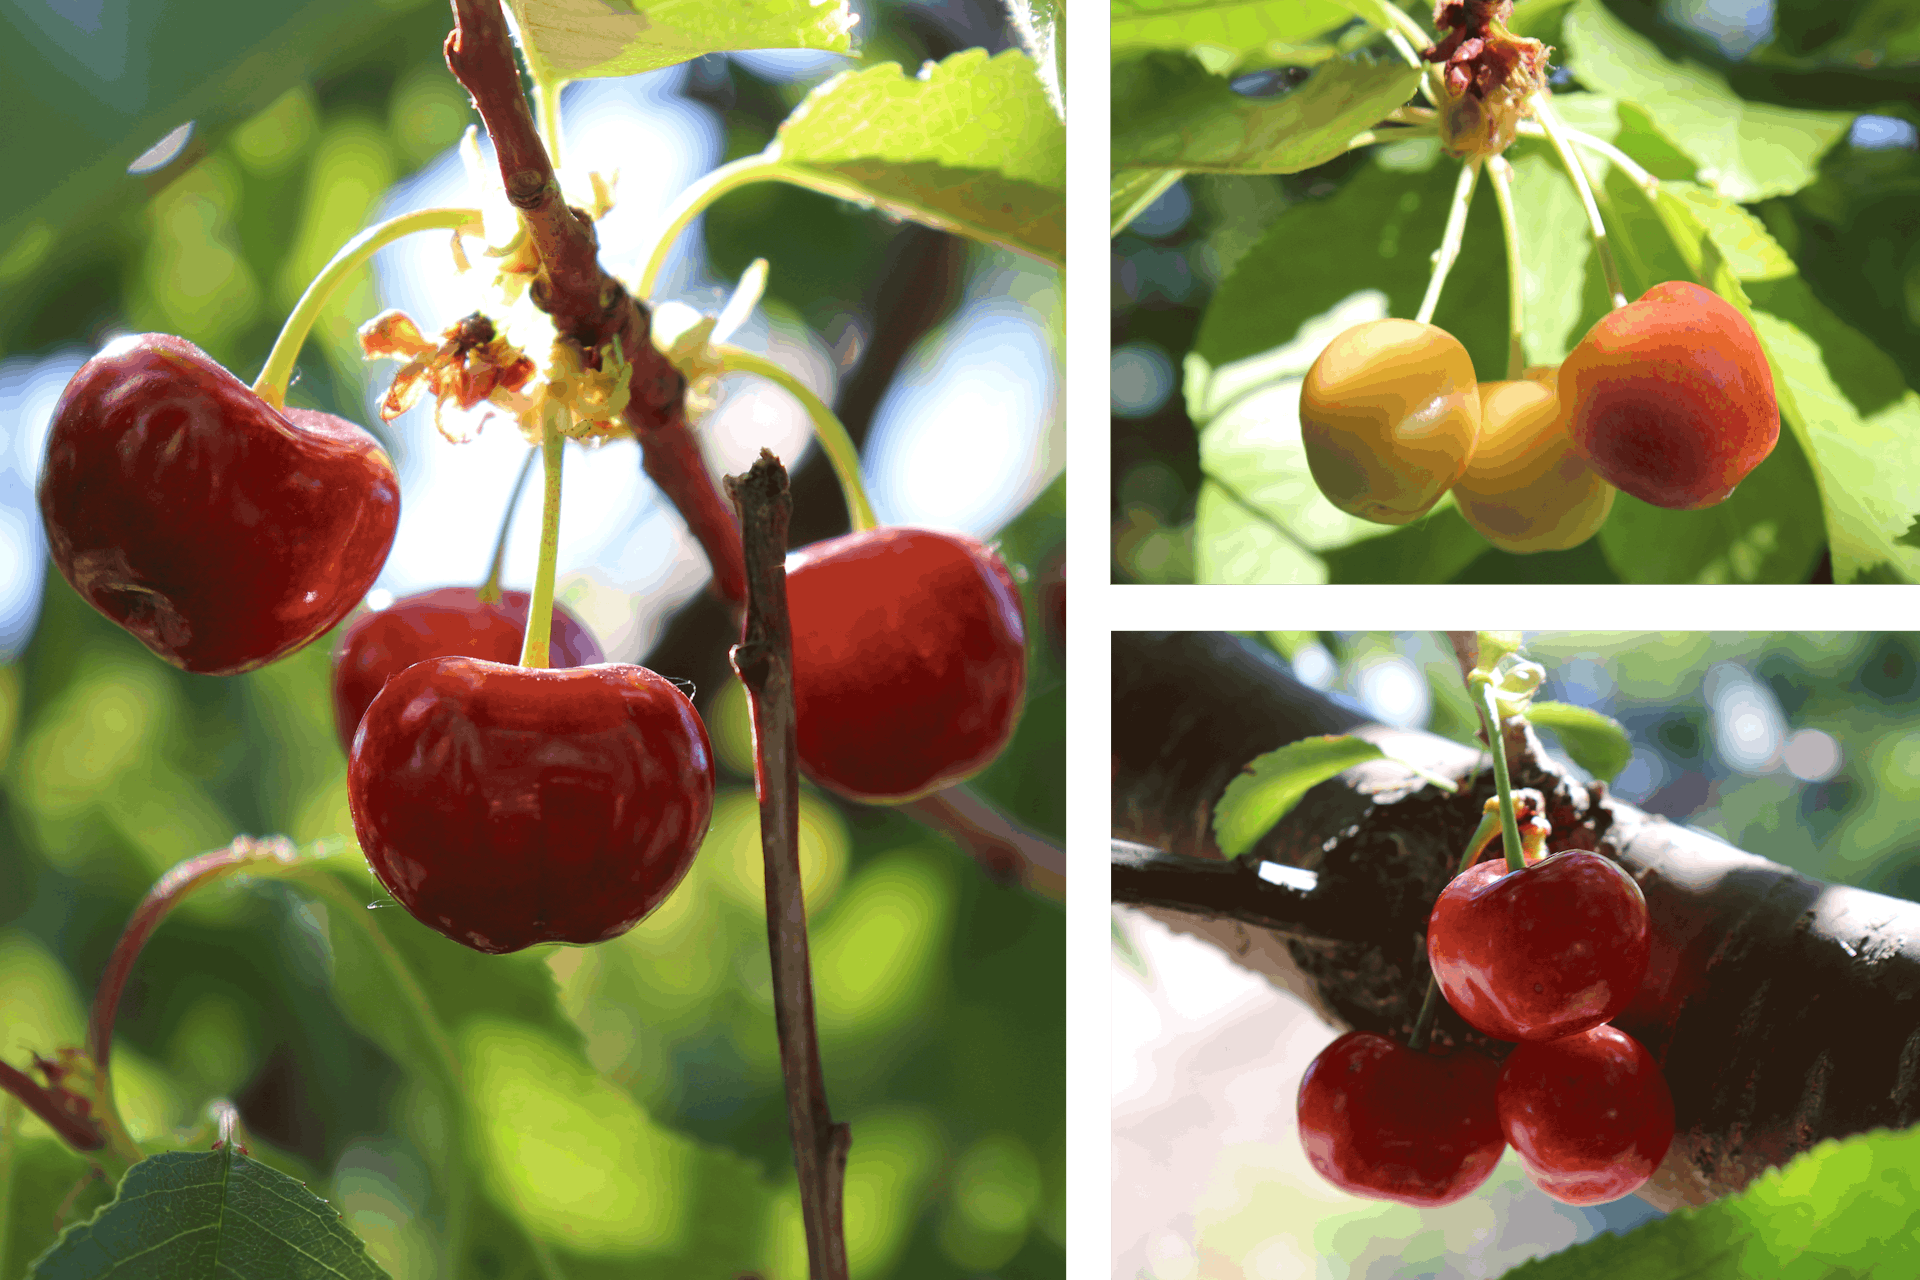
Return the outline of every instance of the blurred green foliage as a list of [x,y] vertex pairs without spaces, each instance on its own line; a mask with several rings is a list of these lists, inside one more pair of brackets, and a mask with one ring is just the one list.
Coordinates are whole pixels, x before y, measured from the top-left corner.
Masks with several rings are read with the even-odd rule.
[[[743,699],[723,689],[703,692],[724,774],[712,833],[690,877],[655,916],[615,943],[487,958],[444,941],[388,902],[352,849],[343,760],[333,732],[327,640],[265,670],[224,680],[170,670],[50,574],[37,628],[24,654],[0,670],[0,1056],[15,1065],[81,1039],[90,991],[132,907],[167,866],[247,831],[336,843],[324,871],[367,913],[266,878],[230,882],[188,899],[149,943],[120,1008],[114,1083],[133,1132],[150,1149],[207,1147],[211,1099],[236,1100],[254,1155],[326,1197],[395,1277],[447,1275],[441,1249],[450,1205],[473,1193],[462,1277],[533,1275],[535,1240],[569,1277],[806,1274],[774,1027]],[[1054,1276],[1064,1272],[1064,928],[1059,904],[993,885],[950,843],[894,811],[848,805],[809,789],[803,800],[803,848],[828,1097],[855,1134],[845,1190],[848,1241],[855,1276]],[[188,157],[155,181],[123,178],[118,198],[84,207],[59,235],[0,264],[10,305],[0,312],[0,352],[39,352],[133,328],[183,333],[236,371],[256,370],[305,280],[364,220],[387,188],[455,141],[473,114],[440,60],[446,10],[358,5],[368,20],[317,80],[284,78],[237,120],[205,119]],[[816,325],[862,305],[897,226],[784,187],[772,199],[723,201],[709,223],[721,268],[770,252],[788,262],[773,289]],[[1058,841],[1064,834],[1064,687],[1059,647],[1043,626],[1042,579],[1064,544],[1064,486],[1057,482],[999,537],[1010,561],[1023,566],[1031,637],[1030,703],[1012,748],[976,785],[1020,821]],[[0,1095],[0,1280],[17,1278],[62,1222],[83,1218],[111,1194],[37,1122]],[[353,334],[376,301],[366,274],[324,312],[292,398],[359,419],[366,375]],[[694,86],[725,114],[729,155],[760,148],[801,90],[708,58]],[[909,5],[880,4],[862,20],[868,55],[917,66],[943,31]],[[398,997],[372,938],[385,938],[416,975],[455,1050],[465,1095],[450,1094],[431,1036]]]

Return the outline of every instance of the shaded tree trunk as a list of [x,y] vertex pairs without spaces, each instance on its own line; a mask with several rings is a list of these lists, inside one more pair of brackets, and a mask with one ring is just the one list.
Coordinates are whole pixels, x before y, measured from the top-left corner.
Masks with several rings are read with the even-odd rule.
[[[1816,880],[1635,808],[1558,772],[1523,722],[1504,727],[1516,787],[1537,787],[1548,799],[1552,849],[1595,848],[1623,865],[1644,890],[1656,938],[1642,991],[1615,1023],[1641,1040],[1663,1065],[1677,1106],[1676,1139],[1662,1167],[1640,1195],[1667,1210],[1728,1195],[1823,1139],[1920,1122],[1920,904]],[[1303,998],[1333,1025],[1408,1034],[1427,980],[1424,921],[1494,789],[1486,754],[1429,734],[1373,725],[1354,703],[1301,686],[1278,658],[1229,636],[1201,633],[1115,633],[1113,640],[1113,836],[1188,857],[1221,858],[1211,833],[1212,808],[1230,779],[1255,756],[1309,735],[1353,732],[1397,758],[1363,764],[1316,788],[1245,857],[1316,872],[1311,893],[1276,896],[1250,884],[1256,907],[1224,909],[1220,875],[1191,870],[1192,892],[1184,891],[1177,859],[1154,865],[1151,895],[1140,889],[1143,858],[1116,852],[1116,895],[1158,902],[1147,911],[1179,930],[1204,937]],[[1505,1053],[1445,1009],[1435,1039]],[[1397,761],[1471,784],[1448,796]],[[1275,916],[1275,928],[1246,921]]]

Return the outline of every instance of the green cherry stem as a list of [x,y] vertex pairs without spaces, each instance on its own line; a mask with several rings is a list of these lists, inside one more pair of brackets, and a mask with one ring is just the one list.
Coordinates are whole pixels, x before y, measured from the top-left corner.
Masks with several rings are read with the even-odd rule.
[[1508,268],[1509,354],[1506,377],[1510,382],[1523,376],[1526,365],[1525,334],[1525,288],[1521,239],[1511,191],[1512,168],[1503,156],[1495,156],[1488,163],[1489,175],[1500,214]]
[[1456,187],[1441,244],[1434,257],[1433,269],[1427,290],[1415,319],[1419,323],[1429,323],[1438,303],[1446,278],[1459,254],[1464,235],[1466,217],[1481,168],[1481,160],[1476,157],[1464,162]]
[[1601,217],[1587,173],[1575,153],[1546,94],[1536,92],[1529,100],[1539,124],[1558,155],[1581,199],[1591,227],[1596,251],[1602,266],[1613,309],[1627,306],[1627,299],[1622,289],[1619,271],[1611,250],[1607,230]]
[[[1424,1050],[1438,1010],[1439,993],[1436,979],[1431,975],[1408,1045],[1414,1051]],[[1486,812],[1467,845],[1454,875],[1462,874],[1477,861],[1483,849],[1500,827],[1500,820],[1494,812]]]
[[480,601],[488,603],[499,603],[503,597],[500,583],[508,534],[518,505],[530,475],[533,463],[541,451],[536,447],[530,447],[525,456],[502,519],[487,578],[476,591]]
[[842,490],[853,530],[857,532],[875,528],[877,521],[862,482],[857,450],[844,426],[820,397],[794,373],[763,355],[728,345],[717,345],[714,350],[724,371],[754,374],[776,383],[796,398],[809,415],[821,448],[826,455]]
[[312,280],[287,318],[252,389],[275,410],[284,409],[286,393],[299,352],[320,311],[350,274],[364,265],[380,249],[409,234],[437,229],[478,236],[482,234],[481,211],[473,208],[435,208],[408,213],[365,229],[346,243]]
[[1477,669],[1468,681],[1483,728],[1486,733],[1493,765],[1500,810],[1500,819],[1504,853],[1509,869],[1513,871],[1524,870],[1526,863],[1518,826],[1496,695],[1491,677]]
[[[1588,133],[1567,127],[1564,122],[1555,121],[1563,138],[1575,146],[1598,153],[1619,167],[1639,190],[1650,200],[1656,197],[1662,181],[1610,141]],[[1522,136],[1544,139],[1548,138],[1547,131],[1537,122],[1521,121],[1516,131]]]
[[565,438],[559,428],[559,416],[567,412],[562,405],[550,403],[544,411],[542,448],[545,481],[540,552],[527,620],[520,666],[543,669],[549,665],[549,650],[560,510],[562,464]]
[[665,223],[631,292],[643,302],[651,298],[668,253],[680,234],[708,206],[732,190],[760,181],[771,180],[781,165],[763,153],[754,153],[720,166],[708,173],[681,192],[665,214]]

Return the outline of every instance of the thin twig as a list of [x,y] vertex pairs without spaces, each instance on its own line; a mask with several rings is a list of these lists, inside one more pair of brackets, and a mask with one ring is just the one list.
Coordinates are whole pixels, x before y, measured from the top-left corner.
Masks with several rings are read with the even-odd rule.
[[1064,899],[1065,869],[1064,851],[1055,844],[1015,823],[1011,818],[966,785],[960,783],[898,806],[924,824],[947,835],[999,885],[1022,885],[1057,901]]
[[834,1123],[828,1105],[819,1055],[798,848],[798,764],[792,684],[792,650],[785,581],[785,558],[791,502],[786,469],[765,449],[745,476],[727,478],[726,487],[740,514],[745,553],[747,608],[743,638],[732,652],[732,665],[748,691],[754,736],[776,1023],[812,1280],[847,1280],[848,1266],[843,1226],[843,1186],[851,1135],[847,1125]]
[[0,1089],[14,1096],[65,1141],[77,1151],[91,1152],[106,1146],[106,1138],[94,1122],[75,1114],[62,1105],[52,1092],[24,1073],[0,1060]]
[[493,142],[506,195],[519,213],[543,265],[529,293],[563,336],[579,345],[589,368],[601,368],[601,348],[615,342],[632,369],[631,397],[622,417],[642,446],[644,470],[675,505],[707,555],[714,574],[714,589],[734,604],[745,599],[738,529],[708,470],[684,413],[685,380],[650,340],[650,312],[599,265],[597,241],[589,219],[566,204],[522,89],[500,0],[451,0],[455,24],[445,44],[446,65],[471,96]]

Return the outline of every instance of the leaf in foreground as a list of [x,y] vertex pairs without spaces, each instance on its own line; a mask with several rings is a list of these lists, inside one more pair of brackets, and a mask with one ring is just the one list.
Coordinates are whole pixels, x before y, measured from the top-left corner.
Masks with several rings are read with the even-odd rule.
[[89,1221],[72,1227],[29,1271],[32,1280],[84,1280],[111,1275],[157,1280],[214,1280],[227,1277],[260,1280],[380,1280],[388,1275],[368,1257],[364,1244],[341,1223],[339,1213],[293,1178],[228,1149],[209,1153],[169,1152],[144,1159],[127,1173],[114,1200]]
[[1344,734],[1304,739],[1258,757],[1230,782],[1214,811],[1215,837],[1224,855],[1233,858],[1248,850],[1290,811],[1311,788],[1360,763],[1384,757],[1382,750],[1370,743]]

